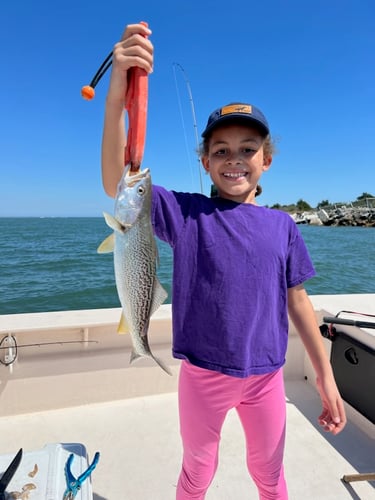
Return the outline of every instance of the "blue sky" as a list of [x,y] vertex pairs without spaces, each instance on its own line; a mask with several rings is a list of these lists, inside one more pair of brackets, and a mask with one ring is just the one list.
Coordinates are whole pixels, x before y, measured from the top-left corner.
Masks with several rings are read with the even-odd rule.
[[[73,0],[61,2],[21,0],[14,2],[7,0],[0,7],[0,54],[1,58],[0,105],[0,216],[98,216],[113,209],[113,201],[103,193],[100,174],[100,148],[104,106],[109,74],[97,85],[95,99],[89,103],[80,97],[80,87],[89,83],[102,61],[120,37],[126,24],[146,20],[153,31],[152,39],[155,49],[155,70],[150,77],[147,138],[143,166],[151,169],[153,182],[174,190],[199,191],[200,186],[194,126],[184,74],[172,64],[177,61],[183,68],[191,86],[199,134],[203,129],[209,112],[231,101],[252,102],[263,110],[278,141],[278,151],[271,168],[262,178],[263,193],[259,200],[260,204],[293,203],[302,198],[313,206],[322,200],[351,201],[364,192],[375,193],[375,151],[374,128],[375,104],[375,3],[371,0],[272,0],[254,1],[192,0],[188,2],[147,0],[92,2]],[[202,172],[204,191],[209,194],[210,179]]]

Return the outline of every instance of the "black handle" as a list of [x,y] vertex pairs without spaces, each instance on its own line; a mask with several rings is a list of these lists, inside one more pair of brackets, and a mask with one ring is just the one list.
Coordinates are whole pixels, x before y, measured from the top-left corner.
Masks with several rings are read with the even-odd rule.
[[358,320],[352,320],[343,318],[333,317],[323,317],[323,321],[326,323],[337,324],[339,324],[351,326],[355,326],[361,328],[366,328],[375,329],[375,323],[373,322],[369,322]]

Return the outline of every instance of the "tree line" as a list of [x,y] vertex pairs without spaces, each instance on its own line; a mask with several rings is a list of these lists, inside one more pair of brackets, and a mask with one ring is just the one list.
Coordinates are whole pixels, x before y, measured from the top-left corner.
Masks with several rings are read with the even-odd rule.
[[349,202],[333,202],[333,203],[328,200],[323,200],[318,203],[316,207],[311,207],[309,203],[302,199],[298,200],[296,204],[284,205],[277,203],[271,206],[271,208],[277,209],[289,212],[305,212],[338,206],[351,204],[353,206],[375,208],[375,195],[365,192],[358,196],[355,201]]

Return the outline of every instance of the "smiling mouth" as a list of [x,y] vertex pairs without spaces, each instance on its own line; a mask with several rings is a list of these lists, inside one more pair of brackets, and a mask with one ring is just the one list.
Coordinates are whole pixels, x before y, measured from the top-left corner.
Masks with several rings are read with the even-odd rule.
[[235,172],[229,173],[230,172],[227,172],[223,173],[223,176],[227,178],[236,179],[244,177],[248,175],[248,173],[246,172],[239,172],[233,173]]

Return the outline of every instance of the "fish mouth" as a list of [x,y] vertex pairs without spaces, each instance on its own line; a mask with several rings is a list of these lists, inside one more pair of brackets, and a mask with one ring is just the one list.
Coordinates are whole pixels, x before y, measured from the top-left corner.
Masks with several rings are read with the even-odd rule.
[[149,175],[150,170],[151,169],[147,168],[133,175],[130,175],[130,164],[125,167],[125,173],[124,178],[125,182],[128,187],[132,187],[138,182]]

